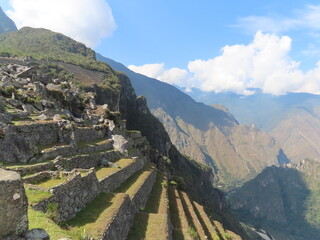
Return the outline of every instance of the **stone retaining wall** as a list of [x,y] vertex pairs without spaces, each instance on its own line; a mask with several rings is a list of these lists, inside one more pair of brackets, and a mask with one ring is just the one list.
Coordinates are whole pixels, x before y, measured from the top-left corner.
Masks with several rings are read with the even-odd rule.
[[153,168],[152,172],[145,181],[140,187],[139,189],[134,195],[132,199],[132,205],[135,212],[135,213],[139,211],[140,208],[144,207],[147,202],[149,195],[153,187],[154,183],[156,179],[157,174],[157,170]]
[[122,203],[120,208],[117,209],[112,218],[109,219],[110,222],[107,227],[103,235],[102,240],[121,240],[126,239],[126,238],[131,227],[133,225],[134,213],[132,206],[132,203],[129,196],[125,194],[123,194],[124,199]]
[[[76,149],[71,146],[58,146],[51,151],[44,152],[42,156],[37,147],[61,143],[70,143],[71,139],[76,143],[93,141],[105,137],[107,132],[107,127],[98,125],[93,127],[72,127],[67,129],[59,126],[59,122],[50,121],[46,122],[26,122],[22,124],[14,125],[8,125],[8,128],[4,137],[0,139],[0,160],[7,163],[14,163],[18,162],[22,163],[40,161],[54,158],[61,155],[69,155],[67,156],[78,153]],[[98,146],[89,146],[78,150],[81,153],[88,151],[100,151],[112,147],[111,142],[110,144]],[[12,151],[8,151],[9,148]]]
[[53,194],[55,202],[58,203],[58,207],[57,211],[59,216],[59,220],[64,221],[75,217],[76,213],[78,212],[94,199],[100,192],[100,186],[94,170],[91,170],[87,175],[82,177],[78,174],[66,182],[50,189],[50,192]]
[[59,177],[59,172],[51,171],[44,171],[37,173],[33,175],[27,177],[23,179],[24,184],[25,183],[32,184],[36,184],[46,179],[57,177]]
[[[17,171],[22,175],[20,176],[24,176],[26,175],[35,173],[44,171],[55,170],[55,167],[52,161],[49,162],[37,165],[25,167],[17,167],[12,169],[12,170]],[[9,169],[8,169],[6,170],[11,170]]]
[[64,169],[65,170],[70,171],[75,168],[81,168],[85,169],[94,168],[100,166],[101,166],[101,164],[104,159],[108,161],[112,162],[121,158],[122,154],[120,152],[116,151],[109,151],[111,152],[106,152],[90,154],[79,155],[68,158],[60,158],[54,161],[55,166],[60,169]]
[[14,125],[13,127],[19,134],[23,139],[27,139],[37,145],[47,145],[55,143],[59,141],[59,131],[60,131],[59,127],[56,122],[45,122],[41,123],[36,123],[21,125]]
[[133,223],[134,216],[139,210],[139,208],[144,207],[148,199],[156,178],[157,171],[155,168],[153,171],[145,181],[140,187],[140,188],[131,200],[127,194],[127,197],[118,210],[111,219],[112,219],[105,232],[103,236],[102,240],[110,240],[108,239],[119,240],[126,239],[129,231]]
[[100,181],[100,183],[101,191],[106,192],[112,192],[136,172],[144,167],[146,160],[145,158],[138,158],[137,160],[130,165],[108,176]]
[[102,127],[80,127],[82,128],[77,128],[75,129],[74,138],[76,142],[84,142],[93,141],[97,139],[101,139],[101,138],[105,137],[107,129]]

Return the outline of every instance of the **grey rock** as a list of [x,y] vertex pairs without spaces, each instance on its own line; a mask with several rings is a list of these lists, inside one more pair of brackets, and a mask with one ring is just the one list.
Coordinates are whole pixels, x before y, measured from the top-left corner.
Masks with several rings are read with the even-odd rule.
[[112,140],[114,141],[114,145],[113,143],[115,149],[120,151],[121,153],[125,153],[127,151],[128,147],[128,142],[122,135],[118,135],[114,134],[116,135],[112,135]]
[[11,171],[7,171],[0,168],[0,202],[5,204],[0,204],[0,239],[5,236],[16,235],[23,235],[28,229],[28,225],[27,210],[28,206],[27,199],[21,178],[19,174],[15,172]]
[[46,85],[47,90],[52,91],[62,91],[61,86],[59,85],[57,85],[50,83]]
[[31,114],[36,111],[38,111],[31,105],[27,104],[23,104],[22,107],[24,111],[29,113],[30,114]]
[[25,236],[26,240],[50,240],[50,237],[48,233],[43,229],[37,228],[38,229],[33,229],[27,232]]

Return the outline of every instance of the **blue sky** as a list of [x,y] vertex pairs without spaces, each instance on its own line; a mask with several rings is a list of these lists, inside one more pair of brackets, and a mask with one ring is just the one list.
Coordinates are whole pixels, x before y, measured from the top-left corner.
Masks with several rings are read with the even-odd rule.
[[206,91],[231,91],[243,94],[252,94],[248,88],[260,88],[265,92],[279,95],[294,91],[320,93],[320,35],[320,1],[264,0],[231,0],[227,1],[217,0],[102,0],[10,0],[0,0],[0,4],[19,27],[26,25],[37,27],[43,27],[58,31],[84,42],[102,54],[128,66],[133,70],[172,84],[176,84],[189,88],[196,87]]

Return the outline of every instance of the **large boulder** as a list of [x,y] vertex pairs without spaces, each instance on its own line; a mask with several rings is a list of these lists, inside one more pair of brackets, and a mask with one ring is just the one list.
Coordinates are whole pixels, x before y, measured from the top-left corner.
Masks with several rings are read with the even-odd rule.
[[26,240],[50,240],[50,237],[47,232],[43,229],[35,228],[37,229],[33,229],[27,232],[26,237],[25,235]]
[[0,239],[9,236],[14,235],[18,235],[23,236],[27,232],[28,228],[28,218],[27,214],[28,206],[27,198],[25,192],[21,178],[21,177],[18,173],[11,171],[7,171],[0,168]]

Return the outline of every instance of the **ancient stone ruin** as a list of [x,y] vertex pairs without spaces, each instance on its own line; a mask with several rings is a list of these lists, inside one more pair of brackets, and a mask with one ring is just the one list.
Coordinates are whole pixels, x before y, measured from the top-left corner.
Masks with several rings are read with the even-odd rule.
[[[223,234],[231,234],[218,222],[210,219],[202,206],[192,200],[178,187],[176,182],[167,180],[170,176],[169,172],[158,170],[156,166],[150,159],[150,145],[146,138],[138,131],[127,131],[125,121],[118,118],[118,113],[109,109],[107,105],[99,105],[95,103],[94,93],[84,94],[79,92],[72,83],[63,82],[58,79],[49,79],[37,74],[36,68],[14,59],[9,63],[2,59],[0,71],[0,222],[0,239],[26,240],[51,239],[101,239],[105,240],[142,239],[175,239],[178,235],[190,240],[194,233],[201,239],[224,239]],[[235,233],[233,239],[237,239]]]

